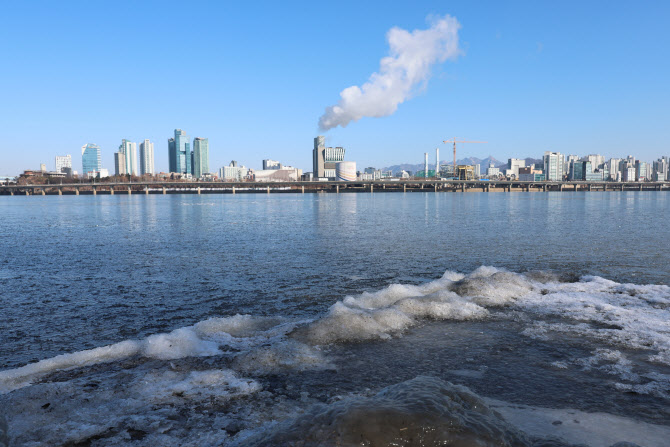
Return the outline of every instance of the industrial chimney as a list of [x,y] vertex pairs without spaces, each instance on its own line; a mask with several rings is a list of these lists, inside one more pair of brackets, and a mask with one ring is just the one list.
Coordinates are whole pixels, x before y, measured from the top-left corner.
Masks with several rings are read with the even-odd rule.
[[424,178],[428,178],[428,153],[424,153]]

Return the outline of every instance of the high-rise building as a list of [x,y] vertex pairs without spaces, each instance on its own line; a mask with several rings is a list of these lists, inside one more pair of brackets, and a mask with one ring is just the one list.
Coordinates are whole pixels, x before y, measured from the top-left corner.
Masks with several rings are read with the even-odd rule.
[[581,158],[577,155],[568,155],[566,156],[565,157],[565,165],[564,172],[569,174],[571,168],[572,162],[577,161]]
[[547,181],[562,181],[565,168],[565,164],[564,155],[560,153],[556,152],[552,152],[546,151],[543,158],[544,164],[544,170]]
[[69,168],[71,172],[72,164],[72,162],[71,155],[67,154],[69,155],[61,156],[56,156],[55,159],[55,172],[60,173],[67,172],[63,169]]
[[653,162],[653,179],[656,181],[664,181],[668,178],[668,174],[670,166],[670,159],[666,156],[664,156]]
[[325,147],[325,136],[318,136],[314,138],[313,161],[313,173],[316,178],[335,178],[336,176],[335,167],[337,162],[344,161],[345,149],[341,147]]
[[601,171],[595,171],[590,161],[583,161],[584,171],[584,180],[589,181],[602,181],[603,179]]
[[138,171],[136,143],[130,142],[129,140],[123,139],[121,144],[119,147],[119,153],[124,154],[125,158],[125,174],[138,175],[139,171]]
[[624,182],[631,182],[635,181],[635,168],[634,166],[630,164],[626,164],[624,168],[621,171],[622,175],[621,176],[621,180]]
[[140,175],[150,174],[154,174],[154,144],[150,140],[146,139],[140,144]]
[[607,169],[609,172],[609,180],[616,181],[620,178],[620,165],[621,159],[615,158],[611,158],[607,163]]
[[193,144],[193,156],[192,173],[194,177],[199,178],[205,174],[209,174],[209,147],[207,138],[198,138],[200,137],[194,139]]
[[574,181],[603,181],[603,171],[594,171],[592,165],[590,161],[578,160],[574,160],[570,162],[570,167],[568,175],[568,179]]
[[622,159],[619,164],[619,168],[621,173],[621,181],[626,182],[631,182],[635,181],[635,158],[629,155],[626,159]]
[[116,176],[125,175],[127,174],[126,165],[126,161],[125,154],[118,152],[114,153],[115,170],[115,174]]
[[82,175],[85,177],[95,177],[102,167],[101,164],[101,154],[99,146],[91,143],[82,146]]
[[191,162],[192,158],[190,144],[186,132],[180,129],[175,129],[174,134],[174,138],[168,139],[169,161],[169,168],[170,172],[184,174],[192,174]]
[[580,160],[572,160],[570,163],[568,178],[572,181],[581,181],[585,179],[584,162]]
[[583,158],[583,161],[587,161],[591,162],[591,167],[592,165],[593,170],[598,169],[605,163],[605,159],[604,156],[597,154],[592,154]]
[[637,160],[635,164],[635,181],[645,181],[649,180],[651,176],[648,163]]

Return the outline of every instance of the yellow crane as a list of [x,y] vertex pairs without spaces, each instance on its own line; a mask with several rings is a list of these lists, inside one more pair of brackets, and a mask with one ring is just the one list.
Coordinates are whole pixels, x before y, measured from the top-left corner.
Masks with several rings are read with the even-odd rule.
[[446,144],[449,143],[453,143],[453,155],[454,159],[453,164],[453,175],[455,179],[457,175],[456,164],[457,159],[456,158],[456,144],[459,143],[459,144],[464,143],[486,143],[488,142],[476,141],[470,141],[458,140],[455,138],[447,140],[442,141]]

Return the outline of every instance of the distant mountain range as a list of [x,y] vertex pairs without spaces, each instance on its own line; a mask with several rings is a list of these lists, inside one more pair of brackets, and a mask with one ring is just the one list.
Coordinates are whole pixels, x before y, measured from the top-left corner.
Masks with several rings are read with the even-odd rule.
[[[507,168],[507,162],[500,161],[489,155],[489,157],[482,159],[475,157],[470,157],[456,160],[458,165],[474,165],[479,164],[481,172],[484,173],[491,163],[496,167],[501,168]],[[422,171],[424,168],[424,163],[415,164],[405,163],[403,164],[394,165],[382,168],[385,171],[391,171],[395,174],[403,170],[413,172]],[[525,158],[526,166],[533,164],[542,163],[542,159],[536,159],[529,157]],[[453,160],[443,160],[439,162],[441,166],[448,165],[453,165]],[[435,163],[430,163],[429,161],[428,170],[435,169]]]

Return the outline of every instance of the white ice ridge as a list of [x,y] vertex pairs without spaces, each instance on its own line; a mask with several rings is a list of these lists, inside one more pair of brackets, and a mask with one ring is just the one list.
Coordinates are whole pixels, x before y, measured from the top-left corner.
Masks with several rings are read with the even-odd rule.
[[357,341],[373,339],[385,339],[414,325],[422,318],[429,318],[445,320],[469,320],[485,318],[488,314],[487,307],[508,305],[529,293],[535,286],[524,276],[490,267],[480,267],[468,275],[447,271],[440,279],[420,285],[408,285],[394,284],[376,292],[366,292],[356,296],[349,296],[333,305],[325,316],[310,325],[306,332],[310,342],[317,344],[326,344],[341,341]]
[[597,340],[613,346],[648,350],[655,353],[649,355],[649,361],[670,365],[670,287],[663,285],[646,285],[622,284],[594,276],[585,276],[575,283],[550,282],[539,285],[539,289],[527,295],[517,303],[523,310],[541,316],[562,316],[562,321],[538,321],[523,332],[528,336],[540,338],[548,338],[555,334],[570,334]]
[[252,347],[273,338],[281,337],[294,326],[277,318],[237,315],[231,317],[211,318],[191,326],[177,329],[169,333],[155,334],[143,340],[128,340],[107,346],[61,355],[17,368],[0,372],[0,395],[25,386],[50,373],[125,359],[136,356],[166,360],[195,356],[210,356],[222,353],[221,349],[228,347],[239,349]]
[[650,351],[649,361],[670,365],[670,287],[663,285],[645,285],[623,284],[594,276],[584,276],[577,282],[563,282],[554,274],[537,272],[524,274],[515,273],[492,267],[481,267],[466,276],[448,270],[440,279],[420,285],[393,284],[379,291],[350,296],[334,304],[324,316],[308,326],[305,332],[310,343],[318,344],[388,338],[414,325],[422,318],[449,320],[468,320],[484,318],[492,307],[510,306],[532,316],[533,324],[523,333],[535,337],[546,337],[553,332],[592,337],[605,344]]
[[0,394],[25,386],[50,373],[138,356],[167,360],[193,356],[217,355],[228,350],[240,352],[235,360],[236,369],[249,372],[262,372],[328,366],[318,346],[332,343],[391,338],[426,318],[445,320],[470,320],[486,318],[491,308],[507,306],[531,315],[534,322],[524,333],[533,337],[550,337],[552,333],[566,333],[591,337],[607,344],[650,351],[649,360],[670,365],[670,286],[621,284],[598,277],[586,276],[576,283],[561,282],[554,274],[520,274],[490,267],[481,267],[467,275],[448,271],[439,279],[420,285],[393,284],[381,290],[347,297],[333,305],[326,314],[316,320],[304,321],[245,315],[211,319],[167,333],[153,335],[143,340],[129,340],[108,346],[54,357],[11,370],[0,371]]

